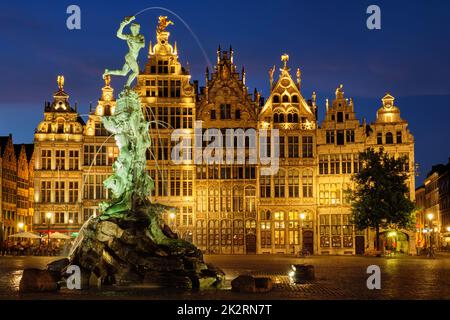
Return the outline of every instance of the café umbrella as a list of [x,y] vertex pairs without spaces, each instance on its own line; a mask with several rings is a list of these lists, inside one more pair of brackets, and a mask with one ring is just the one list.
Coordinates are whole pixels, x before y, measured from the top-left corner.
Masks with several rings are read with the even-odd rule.
[[9,238],[19,238],[34,239],[38,239],[42,238],[40,236],[30,232],[21,232],[9,236]]
[[66,240],[71,239],[71,237],[67,235],[57,232],[55,232],[50,234],[50,239],[62,239]]

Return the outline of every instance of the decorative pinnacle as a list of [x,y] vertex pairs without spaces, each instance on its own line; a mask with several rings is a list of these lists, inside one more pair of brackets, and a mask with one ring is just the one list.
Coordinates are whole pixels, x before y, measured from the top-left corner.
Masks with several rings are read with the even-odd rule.
[[64,86],[64,76],[62,75],[58,75],[57,78],[57,83],[60,91],[62,91]]

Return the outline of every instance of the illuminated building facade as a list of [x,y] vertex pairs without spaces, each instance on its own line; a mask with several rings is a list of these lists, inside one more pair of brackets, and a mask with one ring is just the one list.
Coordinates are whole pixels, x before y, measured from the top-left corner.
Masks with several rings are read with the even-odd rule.
[[[414,190],[414,140],[391,95],[384,96],[375,122],[368,124],[359,122],[355,114],[353,100],[345,98],[342,85],[337,89],[335,98],[327,107],[325,120],[319,125],[315,92],[306,100],[302,94],[302,77],[299,68],[292,77],[287,54],[282,56],[282,65],[275,80],[275,67],[269,71],[270,94],[265,103],[257,91],[250,95],[246,86],[246,71],[237,72],[232,48],[226,51],[218,50],[214,70],[206,70],[204,87],[199,90],[197,81],[191,82],[190,70],[179,63],[177,45],[169,42],[169,31],[157,31],[157,41],[155,45],[150,42],[147,62],[137,79],[136,90],[141,96],[144,115],[150,123],[150,135],[153,143],[147,154],[148,170],[155,183],[152,200],[179,208],[176,214],[163,217],[180,237],[193,242],[205,252],[221,254],[280,253],[296,253],[303,249],[315,254],[361,254],[374,247],[374,234],[368,231],[357,232],[349,222],[350,208],[342,191],[351,184],[351,174],[359,170],[358,153],[368,147],[383,147],[394,156],[408,155],[409,165],[404,169],[410,172],[410,190]],[[97,214],[98,203],[108,198],[108,192],[103,186],[103,181],[111,172],[111,165],[118,154],[114,141],[101,125],[101,116],[113,114],[115,102],[112,88],[108,77],[97,105],[85,125],[74,108],[70,107],[67,94],[60,87],[52,104],[46,104],[45,119],[39,125],[35,136],[36,162],[35,222],[43,232],[47,230],[49,221],[52,230],[75,232],[90,215]],[[194,149],[198,144],[195,125],[201,125],[202,130],[214,128],[225,134],[226,128],[245,131],[279,129],[279,169],[271,175],[261,175],[263,166],[259,164],[236,163],[208,164],[195,162],[190,152],[183,153],[181,163],[175,164],[171,159],[172,149],[179,141],[172,141],[173,133],[191,138]],[[251,148],[245,143],[243,153],[248,157]],[[46,221],[46,212],[51,212],[52,220]],[[414,242],[414,235],[408,235],[409,239]]]
[[34,189],[34,171],[33,167],[34,161],[34,148],[33,144],[13,144],[13,137],[11,135],[0,137],[0,236],[0,241],[8,240],[8,236],[21,231],[31,231],[33,226],[32,219],[34,211],[34,203],[33,199]]

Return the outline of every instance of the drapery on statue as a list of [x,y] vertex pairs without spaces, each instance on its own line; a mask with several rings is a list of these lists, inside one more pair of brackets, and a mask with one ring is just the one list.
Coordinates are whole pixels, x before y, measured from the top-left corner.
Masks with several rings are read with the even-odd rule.
[[171,21],[167,19],[167,16],[159,16],[159,19],[157,29],[157,34],[158,34],[164,31],[167,27],[168,26],[172,24],[172,25],[175,24]]
[[139,73],[139,67],[137,62],[137,58],[140,50],[145,47],[145,39],[143,35],[139,34],[140,29],[140,25],[136,23],[131,24],[130,28],[131,34],[123,34],[123,28],[135,20],[135,16],[130,17],[125,17],[121,23],[119,28],[117,32],[117,36],[119,39],[126,40],[129,48],[129,52],[125,55],[125,64],[121,70],[113,70],[105,69],[103,76],[104,79],[107,75],[114,75],[125,76],[129,73],[130,69],[132,72],[129,76],[125,86],[129,88],[134,79],[136,78]]

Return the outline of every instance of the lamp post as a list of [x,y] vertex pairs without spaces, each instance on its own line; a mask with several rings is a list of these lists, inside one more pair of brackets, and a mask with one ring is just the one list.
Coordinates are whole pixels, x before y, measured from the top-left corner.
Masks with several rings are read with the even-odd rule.
[[47,248],[49,251],[50,245],[50,225],[52,214],[51,212],[47,212],[46,215],[47,221],[48,241]]
[[[434,232],[432,226],[432,221],[434,217],[434,215],[433,213],[429,213],[428,212],[427,217],[429,221],[429,225],[428,223],[429,229],[429,235],[430,239],[429,246],[431,247],[433,245],[433,241],[432,237],[434,236]],[[433,231],[433,235],[432,233]]]
[[303,222],[306,216],[305,213],[301,213],[300,216],[300,223],[301,221],[300,230],[300,234],[301,238],[300,236],[301,246],[301,253],[303,256],[303,248],[304,250],[303,245]]
[[23,231],[24,225],[24,223],[23,222],[19,222],[18,225],[18,232],[19,232]]

